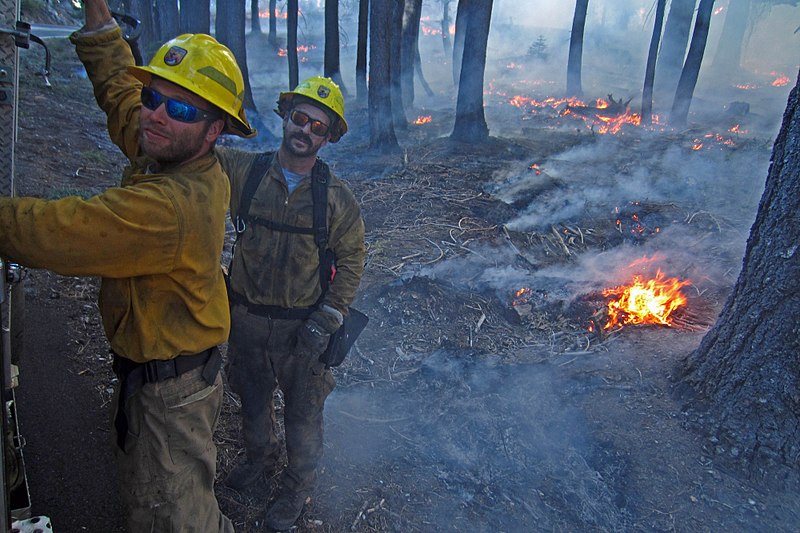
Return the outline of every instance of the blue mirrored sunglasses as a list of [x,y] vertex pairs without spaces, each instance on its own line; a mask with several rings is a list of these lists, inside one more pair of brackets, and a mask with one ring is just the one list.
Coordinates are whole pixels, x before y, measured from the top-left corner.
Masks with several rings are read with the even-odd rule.
[[167,97],[150,87],[144,86],[141,91],[141,101],[144,107],[154,112],[163,103],[165,103],[167,115],[172,119],[180,122],[189,123],[198,122],[204,120],[214,120],[220,117],[216,114],[201,110],[189,103]]

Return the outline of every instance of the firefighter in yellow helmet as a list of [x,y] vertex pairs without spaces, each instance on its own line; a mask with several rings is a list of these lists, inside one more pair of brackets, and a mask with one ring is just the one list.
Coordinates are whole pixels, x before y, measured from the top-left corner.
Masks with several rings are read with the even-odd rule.
[[[227,486],[240,491],[280,471],[280,488],[266,509],[265,524],[273,530],[282,531],[292,527],[315,488],[323,449],[323,407],[336,382],[326,361],[320,359],[332,334],[341,327],[356,293],[363,271],[365,254],[364,225],[358,204],[349,188],[316,155],[328,142],[337,142],[347,131],[342,93],[337,85],[328,78],[314,77],[279,95],[277,113],[282,118],[283,136],[278,151],[258,154],[222,148],[215,149],[232,185],[231,212],[238,234],[230,268],[231,334],[228,346],[228,376],[231,389],[240,396],[245,455],[224,479]],[[286,465],[278,464],[282,447],[277,436],[273,395],[277,385],[283,391]],[[314,191],[325,191],[317,205],[323,205],[325,245],[315,240]],[[332,280],[328,257],[335,258],[335,274]]]
[[146,67],[135,67],[131,51],[104,0],[84,0],[86,24],[70,37],[93,85],[97,102],[107,115],[109,136],[130,160],[119,185],[90,198],[70,197],[50,201],[33,198],[0,198],[0,255],[30,267],[48,269],[66,276],[101,276],[99,308],[118,380],[114,403],[112,435],[126,522],[130,531],[178,531],[233,532],[231,521],[221,513],[213,491],[217,452],[212,437],[222,401],[221,358],[217,346],[227,340],[231,320],[220,263],[230,185],[212,149],[223,132],[247,137],[253,134],[242,109],[243,77],[230,51],[206,35],[183,35],[165,44]]

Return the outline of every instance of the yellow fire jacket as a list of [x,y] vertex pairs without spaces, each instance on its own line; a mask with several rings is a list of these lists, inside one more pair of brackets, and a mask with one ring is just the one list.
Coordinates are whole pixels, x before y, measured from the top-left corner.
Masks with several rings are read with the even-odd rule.
[[[252,303],[287,308],[310,307],[316,303],[320,295],[318,248],[312,235],[272,230],[252,222],[237,242],[231,268],[231,288]],[[322,302],[345,314],[355,295],[363,273],[365,256],[364,225],[359,206],[349,188],[331,172],[328,188],[328,203],[327,212],[330,249],[335,253],[337,272]],[[313,227],[311,177],[304,177],[290,195],[277,157],[273,156],[272,164],[254,194],[248,215],[286,225],[307,228]],[[243,188],[256,153],[217,147],[217,155],[232,184],[231,218],[235,221]]]
[[124,172],[121,184],[89,199],[70,197],[52,201],[32,198],[0,198],[0,255],[30,267],[48,269],[66,276],[102,276],[99,306],[105,332],[112,349],[121,356],[140,362],[197,353],[227,340],[230,326],[229,308],[220,263],[231,187],[213,152],[189,163],[159,170],[155,162],[139,154],[138,135],[141,84],[124,70],[134,60],[119,28],[98,34],[74,34],[71,38],[92,82],[99,105],[107,113],[109,134],[131,162]]

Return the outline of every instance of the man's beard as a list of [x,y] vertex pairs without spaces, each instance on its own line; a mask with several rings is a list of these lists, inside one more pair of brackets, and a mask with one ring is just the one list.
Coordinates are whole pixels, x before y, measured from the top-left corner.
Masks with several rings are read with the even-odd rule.
[[[144,154],[152,158],[162,167],[166,167],[176,165],[189,160],[196,156],[202,147],[210,124],[206,122],[206,127],[196,135],[187,135],[182,137],[180,141],[176,141],[171,135],[168,135],[169,143],[163,143],[149,142],[146,137],[144,132],[144,128],[140,128],[140,145]],[[160,133],[167,135],[165,132],[157,131]]]
[[[319,147],[315,145],[311,138],[303,133],[296,133],[288,137],[284,137],[282,143],[287,152],[297,157],[310,157],[315,156],[319,149]],[[294,138],[304,140],[306,147],[298,149],[291,142]]]

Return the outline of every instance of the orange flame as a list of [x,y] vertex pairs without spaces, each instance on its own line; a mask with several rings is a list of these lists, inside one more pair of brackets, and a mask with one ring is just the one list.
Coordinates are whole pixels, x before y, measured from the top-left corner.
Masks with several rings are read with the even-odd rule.
[[687,300],[680,290],[684,286],[691,284],[691,280],[679,280],[675,278],[666,279],[662,271],[658,269],[655,278],[645,281],[642,276],[636,275],[629,285],[603,290],[603,296],[613,298],[607,303],[608,313],[608,322],[602,327],[606,330],[615,327],[620,327],[627,324],[652,324],[671,325],[672,321],[670,315],[678,308],[686,304]]
[[772,82],[772,86],[777,87],[782,87],[788,85],[790,82],[790,78],[784,74],[781,74]]
[[432,122],[432,116],[428,115],[429,116],[420,116],[412,123],[416,125],[426,124]]

